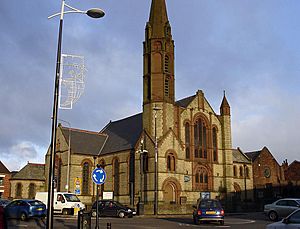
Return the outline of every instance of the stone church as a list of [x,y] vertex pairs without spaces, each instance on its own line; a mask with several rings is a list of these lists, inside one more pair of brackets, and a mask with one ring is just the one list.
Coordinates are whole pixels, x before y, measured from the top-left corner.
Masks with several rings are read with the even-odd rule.
[[[143,203],[145,214],[153,214],[157,208],[158,214],[191,212],[191,206],[200,198],[208,197],[213,198],[227,198],[244,190],[253,188],[252,162],[241,150],[232,150],[231,117],[230,106],[224,93],[219,112],[214,111],[202,91],[198,90],[194,95],[175,101],[174,46],[171,27],[168,18],[165,0],[152,0],[149,19],[146,25],[143,46],[143,104],[142,113],[136,114],[117,121],[110,121],[100,132],[94,132],[58,126],[57,137],[57,150],[55,158],[55,168],[56,190],[62,191],[76,192],[84,203],[91,204],[95,199],[97,190],[91,179],[91,173],[97,164],[101,165],[107,173],[107,179],[104,185],[100,186],[100,200],[105,192],[111,192],[114,199],[126,204],[135,206],[139,203]],[[49,155],[49,149],[46,156],[45,175],[47,181],[48,177]]]

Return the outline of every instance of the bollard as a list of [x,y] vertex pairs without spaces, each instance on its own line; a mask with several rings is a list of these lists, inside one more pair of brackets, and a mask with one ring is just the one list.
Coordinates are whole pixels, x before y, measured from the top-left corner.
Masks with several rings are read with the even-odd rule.
[[107,229],[111,229],[111,223],[108,222],[107,225]]
[[91,229],[91,213],[89,212],[85,212],[82,210],[81,209],[78,213],[78,223],[77,228],[80,229]]

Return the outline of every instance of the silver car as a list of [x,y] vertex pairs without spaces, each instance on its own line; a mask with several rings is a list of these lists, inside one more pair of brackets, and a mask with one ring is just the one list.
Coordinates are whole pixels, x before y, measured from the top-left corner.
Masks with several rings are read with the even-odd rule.
[[284,198],[286,199],[281,199],[274,202],[275,203],[265,205],[264,208],[264,212],[268,217],[270,220],[275,221],[276,221],[280,218],[286,217],[294,211],[300,208],[300,199],[292,198]]
[[274,223],[267,225],[266,229],[299,229],[300,227],[300,209],[299,209],[295,211],[287,217],[282,220],[282,221]]

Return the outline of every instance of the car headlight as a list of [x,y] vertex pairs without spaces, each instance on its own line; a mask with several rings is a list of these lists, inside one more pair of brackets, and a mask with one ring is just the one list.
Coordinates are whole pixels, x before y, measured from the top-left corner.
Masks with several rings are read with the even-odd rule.
[[132,210],[130,209],[128,209],[128,212],[132,212]]

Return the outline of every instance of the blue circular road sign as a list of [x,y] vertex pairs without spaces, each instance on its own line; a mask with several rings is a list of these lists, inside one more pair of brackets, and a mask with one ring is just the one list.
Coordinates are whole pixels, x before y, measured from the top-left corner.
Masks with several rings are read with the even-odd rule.
[[92,175],[92,179],[94,183],[100,185],[105,183],[106,177],[106,173],[104,169],[102,168],[97,168],[93,170]]

